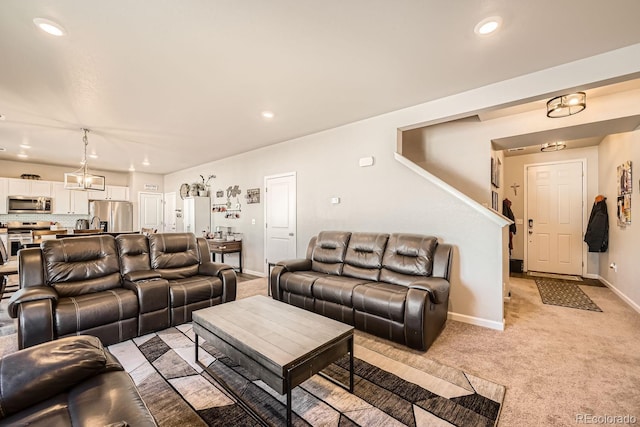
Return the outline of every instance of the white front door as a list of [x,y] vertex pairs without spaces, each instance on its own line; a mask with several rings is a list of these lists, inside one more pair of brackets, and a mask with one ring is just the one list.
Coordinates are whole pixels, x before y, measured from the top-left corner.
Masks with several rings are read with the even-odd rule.
[[582,275],[583,253],[582,235],[583,225],[583,162],[569,162],[563,163],[527,166],[527,209],[525,229],[527,233],[527,270],[533,271],[573,275]]
[[[295,173],[284,174],[265,177],[265,250],[266,264],[296,258],[296,177]],[[268,265],[265,265],[265,271],[268,271]]]
[[162,207],[163,195],[160,193],[151,193],[139,192],[139,224],[140,228],[150,228],[158,231],[162,230],[162,223],[163,211]]

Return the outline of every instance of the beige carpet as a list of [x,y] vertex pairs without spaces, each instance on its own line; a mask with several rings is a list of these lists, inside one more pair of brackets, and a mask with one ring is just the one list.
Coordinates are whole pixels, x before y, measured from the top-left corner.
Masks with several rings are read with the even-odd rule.
[[[504,385],[507,389],[499,422],[499,426],[576,426],[576,415],[591,414],[597,416],[630,414],[640,418],[640,315],[623,302],[608,288],[579,286],[604,312],[594,312],[542,304],[535,282],[529,279],[511,278],[512,299],[505,307],[507,324],[505,331],[497,331],[450,320],[442,334],[426,353],[418,352],[357,331],[356,342],[394,359],[414,366],[428,363],[432,360]],[[267,293],[266,278],[238,283],[238,298]],[[15,336],[0,337],[0,354],[15,347]]]

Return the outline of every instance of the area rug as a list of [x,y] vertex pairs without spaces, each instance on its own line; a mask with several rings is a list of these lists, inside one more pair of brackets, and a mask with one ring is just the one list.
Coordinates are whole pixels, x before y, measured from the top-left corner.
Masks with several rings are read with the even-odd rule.
[[565,280],[561,280],[546,278],[536,278],[535,282],[538,288],[543,304],[560,306],[585,310],[601,312],[603,311],[575,284]]
[[548,273],[529,271],[527,274],[528,276],[546,278],[556,279],[563,280],[569,280],[579,282],[583,281],[582,280],[582,278],[578,276],[572,275],[565,275],[552,273]]
[[[354,371],[355,388],[354,395],[316,374],[292,392],[293,425],[304,426],[495,426],[499,416],[505,391],[505,387],[457,370],[458,379],[450,381],[441,377],[452,377],[451,371],[440,377],[389,359],[385,356],[360,346],[356,340]],[[108,347],[133,378],[146,404],[161,426],[252,426],[260,424],[246,413],[194,360],[193,332],[190,323]],[[278,394],[216,349],[201,340],[199,360],[235,390],[269,426],[285,426],[285,397]],[[331,376],[346,383],[348,358],[344,357],[325,370]],[[389,371],[378,367],[386,360],[391,361]],[[440,365],[434,372],[454,369]]]

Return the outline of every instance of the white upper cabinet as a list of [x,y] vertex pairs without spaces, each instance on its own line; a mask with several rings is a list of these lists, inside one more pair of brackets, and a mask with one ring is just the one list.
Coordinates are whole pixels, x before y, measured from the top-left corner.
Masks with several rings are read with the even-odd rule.
[[45,197],[51,197],[51,191],[52,181],[45,181],[21,179],[14,179],[8,178],[8,196],[22,196]]
[[7,206],[8,186],[8,179],[6,178],[0,178],[0,214],[7,214]]
[[129,188],[124,186],[113,186],[107,185],[104,191],[88,191],[88,200],[110,200],[129,201]]
[[65,214],[88,215],[89,211],[88,204],[88,192],[84,191],[71,190],[65,189],[63,183],[55,183],[52,185],[53,191],[53,205],[52,214]]

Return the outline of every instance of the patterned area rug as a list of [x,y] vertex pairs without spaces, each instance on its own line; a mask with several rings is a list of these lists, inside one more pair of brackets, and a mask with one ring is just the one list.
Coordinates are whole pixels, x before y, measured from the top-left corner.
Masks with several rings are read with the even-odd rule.
[[[356,391],[352,394],[317,374],[293,390],[293,425],[300,426],[431,426],[496,426],[506,388],[502,386],[438,364],[433,374],[392,360],[385,356],[360,346],[356,337],[354,378]],[[216,381],[194,362],[194,336],[190,323],[108,347],[133,378],[145,402],[161,426],[207,425],[212,426],[250,426],[260,425],[218,387]],[[224,380],[271,426],[285,425],[285,397],[278,394],[216,349],[201,340],[200,360]],[[347,382],[348,358],[344,357],[326,369],[326,373],[343,382]],[[393,373],[379,367],[385,363],[385,359]]]
[[603,312],[575,283],[569,282],[565,280],[561,280],[546,278],[536,278],[535,282],[538,288],[543,303],[546,304],[586,310],[592,311]]

